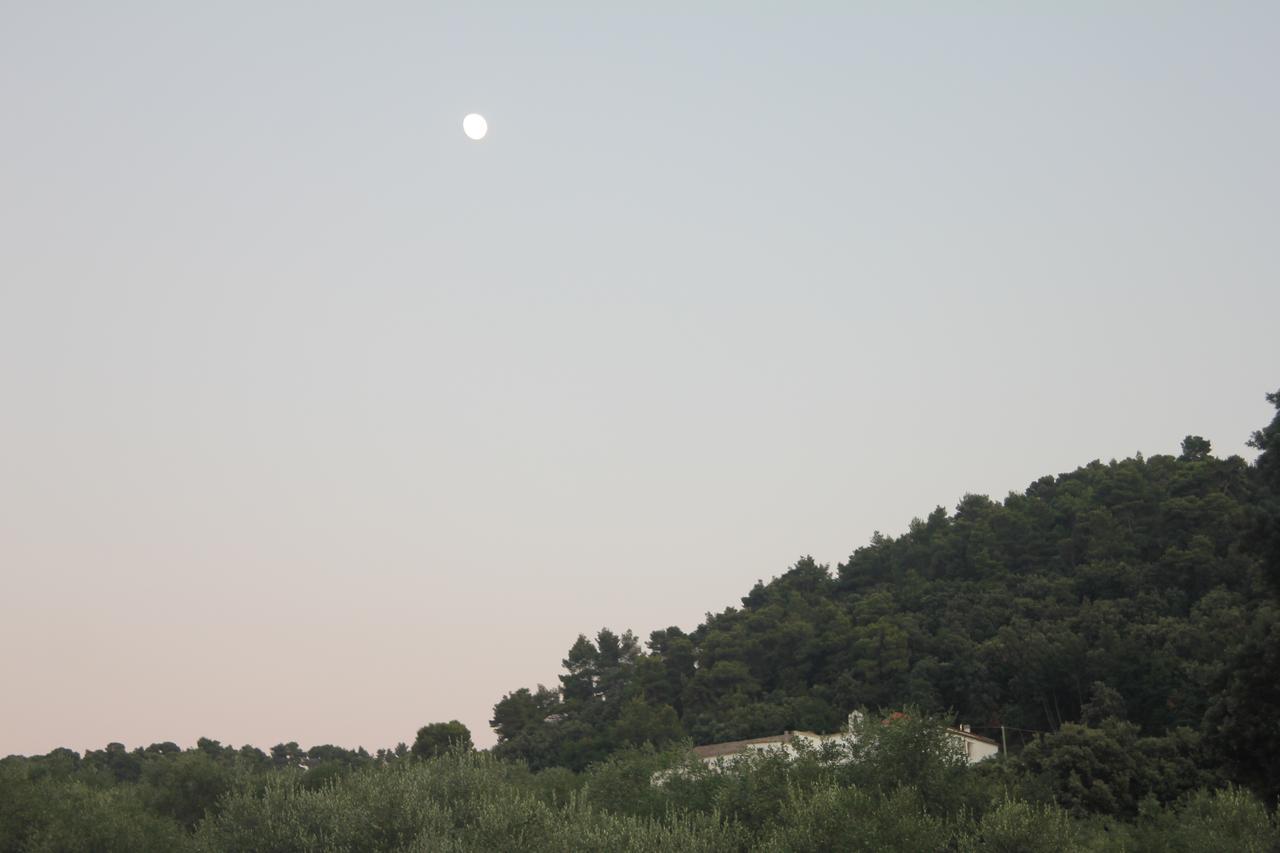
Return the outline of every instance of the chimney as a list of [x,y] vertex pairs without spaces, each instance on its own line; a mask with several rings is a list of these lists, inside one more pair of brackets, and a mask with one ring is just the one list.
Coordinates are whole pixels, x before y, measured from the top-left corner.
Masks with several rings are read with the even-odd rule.
[[971,733],[971,728],[969,724],[961,724],[960,730],[965,733]]

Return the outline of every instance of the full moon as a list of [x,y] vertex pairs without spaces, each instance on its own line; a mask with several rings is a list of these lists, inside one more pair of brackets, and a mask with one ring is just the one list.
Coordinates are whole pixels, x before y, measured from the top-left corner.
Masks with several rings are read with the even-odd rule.
[[475,113],[472,113],[465,116],[462,123],[463,131],[468,138],[474,141],[479,141],[483,139],[487,132],[487,121],[483,116]]

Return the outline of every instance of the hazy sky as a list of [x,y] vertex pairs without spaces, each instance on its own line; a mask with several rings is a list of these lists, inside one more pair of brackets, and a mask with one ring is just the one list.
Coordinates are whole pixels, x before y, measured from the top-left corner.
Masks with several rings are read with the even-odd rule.
[[[736,2],[695,14],[662,4],[563,4],[6,2],[0,17],[0,754],[169,740],[393,746],[427,722],[459,718],[487,745],[491,705],[508,690],[554,680],[577,633],[693,625],[808,553],[834,565],[857,547],[971,491],[999,496],[1091,460],[1174,451],[1189,432],[1232,454],[1273,414],[1262,395],[1280,386],[1280,4],[1136,3],[833,4],[786,15]],[[469,143],[459,123],[472,110],[489,118],[489,138]]]

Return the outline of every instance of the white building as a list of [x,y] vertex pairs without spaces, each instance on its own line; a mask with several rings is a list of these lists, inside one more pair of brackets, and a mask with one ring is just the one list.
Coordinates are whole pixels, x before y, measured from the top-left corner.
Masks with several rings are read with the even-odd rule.
[[[798,745],[802,743],[808,748],[819,749],[825,744],[848,742],[851,735],[846,732],[826,735],[800,731],[794,731],[772,736],[704,745],[693,748],[694,754],[709,766],[722,766],[752,752],[776,750],[795,757],[799,752]],[[972,764],[998,754],[999,746],[996,741],[973,733],[966,723],[956,728],[948,728],[947,732],[962,750],[968,762]]]

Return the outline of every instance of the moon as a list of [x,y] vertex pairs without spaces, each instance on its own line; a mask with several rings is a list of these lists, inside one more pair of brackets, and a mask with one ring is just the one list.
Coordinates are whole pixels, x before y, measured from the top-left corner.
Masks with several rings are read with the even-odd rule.
[[487,135],[488,125],[486,120],[482,115],[475,113],[470,113],[464,117],[462,123],[463,131],[468,138],[473,141],[480,141]]

